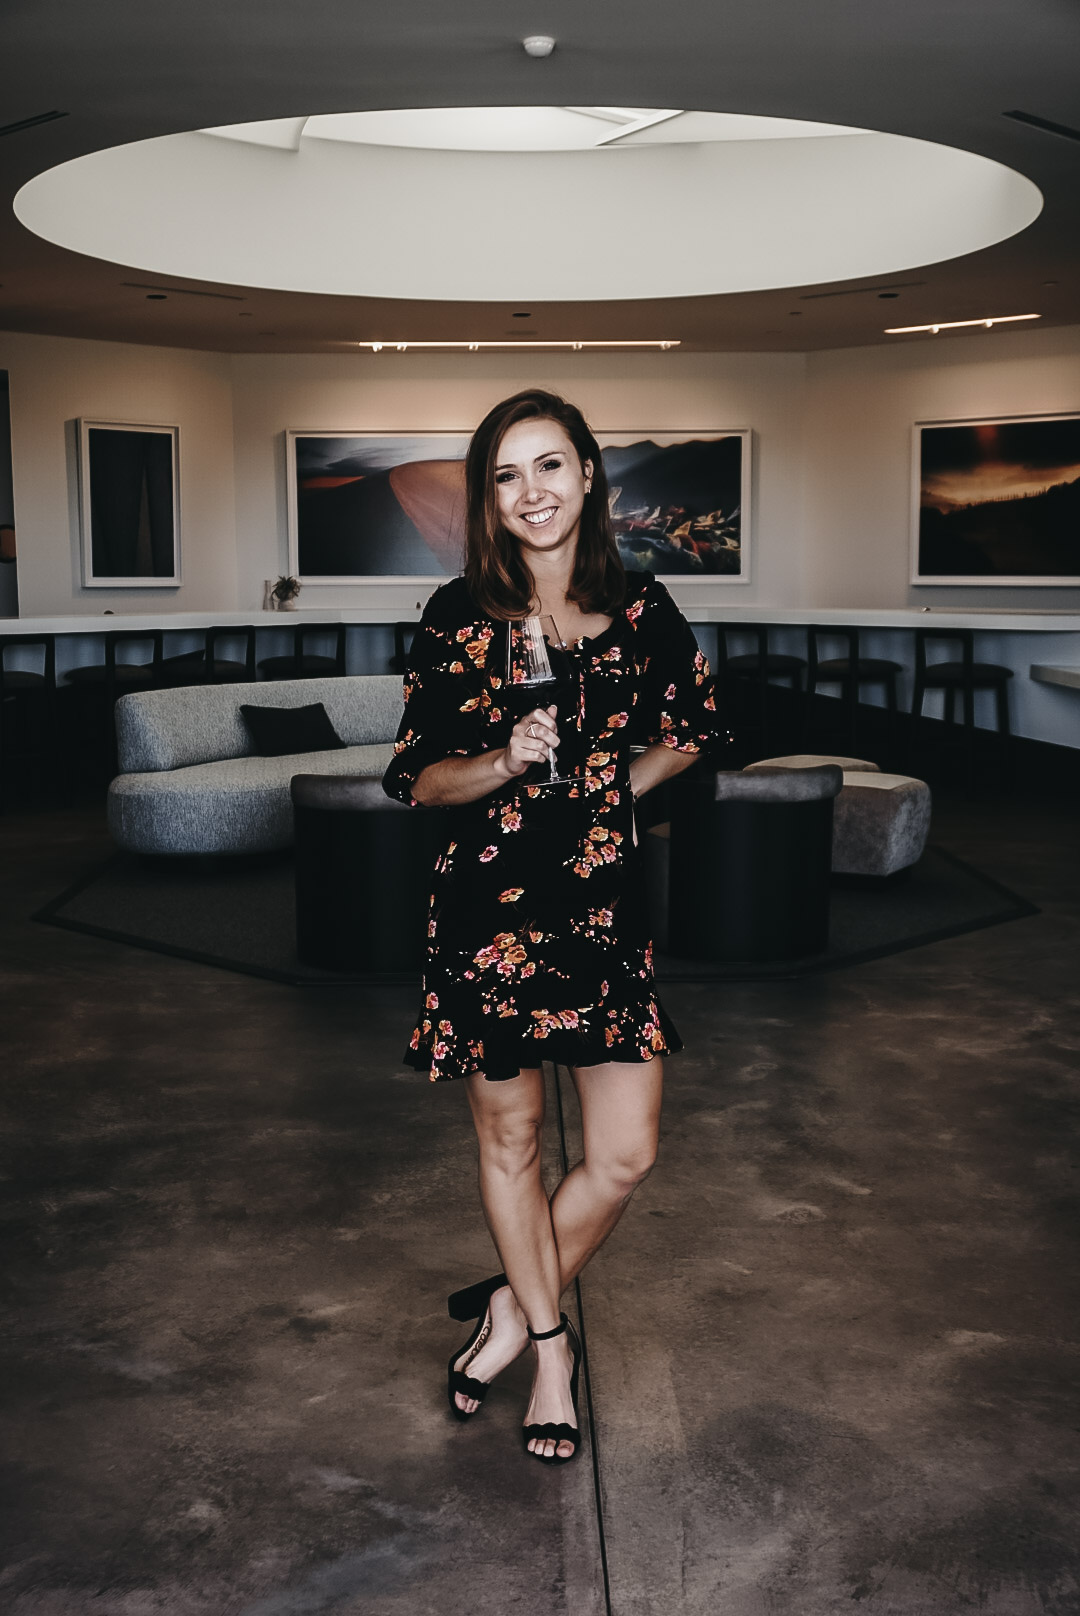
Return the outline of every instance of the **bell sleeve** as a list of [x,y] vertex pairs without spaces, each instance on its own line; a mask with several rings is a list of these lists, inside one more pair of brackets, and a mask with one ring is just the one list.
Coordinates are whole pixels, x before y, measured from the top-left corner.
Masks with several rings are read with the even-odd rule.
[[440,596],[454,586],[443,586],[428,603],[412,643],[404,684],[405,709],[394,746],[394,756],[381,781],[386,795],[416,807],[412,787],[425,767],[453,756],[470,756],[484,751],[484,709],[487,704],[486,660],[492,633],[489,625],[462,622],[458,614],[449,615]]
[[652,578],[639,603],[640,609],[637,626],[645,647],[640,715],[638,729],[646,745],[660,743],[680,753],[697,753],[711,748],[724,734],[717,714],[715,683],[707,660],[698,645],[692,630],[663,584]]

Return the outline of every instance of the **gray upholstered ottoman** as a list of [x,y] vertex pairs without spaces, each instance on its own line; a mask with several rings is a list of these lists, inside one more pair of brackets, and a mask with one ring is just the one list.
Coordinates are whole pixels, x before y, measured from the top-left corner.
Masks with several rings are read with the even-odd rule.
[[835,803],[832,864],[833,873],[888,877],[916,863],[924,851],[929,832],[931,816],[931,793],[925,782],[893,773],[844,773],[844,787]]
[[791,755],[750,764],[747,770],[787,768],[796,769],[828,763],[841,765],[844,772],[844,786],[834,805],[832,872],[885,878],[915,864],[923,853],[929,832],[931,813],[931,793],[925,782],[906,776],[882,773],[876,764],[862,760],[820,755]]

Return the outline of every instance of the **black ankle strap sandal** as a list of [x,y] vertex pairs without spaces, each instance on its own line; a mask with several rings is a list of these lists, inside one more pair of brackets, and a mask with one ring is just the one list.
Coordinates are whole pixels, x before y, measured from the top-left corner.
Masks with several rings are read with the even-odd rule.
[[475,1318],[477,1323],[468,1342],[451,1355],[448,1365],[447,1395],[451,1412],[460,1421],[469,1420],[478,1410],[467,1412],[457,1404],[455,1393],[482,1404],[489,1389],[489,1383],[481,1381],[456,1368],[456,1363],[464,1357],[466,1367],[481,1349],[485,1326],[488,1322],[491,1296],[507,1283],[505,1274],[500,1274],[453,1294],[448,1300],[448,1309],[451,1317],[460,1320]]
[[[544,1464],[552,1465],[569,1462],[579,1451],[581,1434],[579,1428],[565,1423],[543,1423],[523,1426],[523,1440],[526,1452]],[[581,1346],[577,1335],[565,1314],[560,1314],[560,1324],[547,1332],[535,1332],[528,1327],[528,1336],[535,1341],[551,1339],[564,1334],[568,1335],[573,1353],[573,1362],[570,1380],[570,1392],[576,1418],[578,1403],[578,1384],[581,1356]],[[528,1443],[533,1440],[541,1441],[552,1440],[556,1445],[556,1452],[550,1456],[528,1451]],[[558,1455],[557,1445],[561,1443],[573,1443],[573,1452],[566,1456]]]

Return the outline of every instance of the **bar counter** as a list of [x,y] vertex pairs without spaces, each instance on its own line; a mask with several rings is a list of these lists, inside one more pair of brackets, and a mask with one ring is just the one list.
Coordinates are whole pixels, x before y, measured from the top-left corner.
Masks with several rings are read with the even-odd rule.
[[[894,659],[906,670],[899,680],[900,705],[910,705],[914,665],[914,631],[919,628],[973,630],[978,660],[1009,666],[1013,729],[1016,734],[1065,746],[1080,747],[1080,720],[1073,691],[1031,678],[1031,666],[1074,666],[1080,659],[1080,611],[1016,608],[775,606],[696,600],[697,590],[672,580],[671,592],[695,629],[706,655],[715,656],[719,634],[743,624],[769,624],[771,650],[806,658],[806,625],[858,627],[863,655]],[[419,609],[405,610],[400,603],[318,607],[305,605],[291,612],[238,608],[227,611],[89,613],[0,619],[0,636],[55,635],[57,679],[81,663],[103,661],[106,631],[164,630],[167,656],[199,648],[205,628],[220,625],[259,629],[259,658],[289,652],[294,627],[348,624],[347,671],[362,674],[386,672],[394,647],[393,624],[418,621]],[[10,645],[7,655],[8,667],[34,666],[35,652]],[[975,719],[980,726],[991,723],[988,692],[978,692]],[[426,597],[439,580],[418,580],[411,605]],[[943,711],[940,691],[927,697],[928,717]],[[877,703],[881,694],[867,689],[861,699]],[[748,640],[742,646],[731,632],[733,649],[755,649]],[[930,656],[951,655],[945,647]],[[135,649],[124,654],[138,660]]]

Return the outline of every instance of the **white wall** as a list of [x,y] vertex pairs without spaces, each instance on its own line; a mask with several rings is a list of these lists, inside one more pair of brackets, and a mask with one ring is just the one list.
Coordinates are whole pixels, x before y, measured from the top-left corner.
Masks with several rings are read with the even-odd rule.
[[[237,356],[233,358],[239,605],[260,604],[264,579],[287,569],[284,430],[470,430],[498,400],[526,386],[544,386],[577,402],[596,431],[754,428],[753,551],[750,585],[720,585],[725,596],[743,603],[797,604],[801,598],[800,485],[804,358],[796,355],[583,354],[523,359],[514,355],[387,353],[321,356]],[[361,587],[306,585],[305,605],[360,604],[366,593]],[[380,585],[380,599],[406,610],[416,606],[416,588]]]
[[[251,607],[261,604],[263,580],[287,568],[284,429],[469,429],[498,398],[527,384],[546,385],[577,401],[598,429],[658,430],[750,426],[755,430],[751,584],[715,584],[719,597],[744,604],[885,606],[928,604],[1080,607],[1080,590],[914,587],[908,582],[911,425],[916,420],[1080,409],[1080,327],[1042,331],[991,331],[903,344],[805,355],[634,354],[541,356],[404,354],[230,356],[0,332],[0,367],[10,373],[21,614]],[[84,590],[80,582],[72,424],[80,415],[180,424],[184,585],[174,590]],[[363,605],[363,588],[308,585],[305,604]],[[413,606],[416,592],[407,586],[393,599],[386,604]]]
[[910,526],[912,426],[916,421],[1080,411],[1080,327],[1038,331],[983,330],[880,347],[828,351],[808,356],[803,511],[805,604],[842,606],[965,605],[1080,608],[1080,589],[936,586],[910,585]]
[[[216,354],[0,332],[0,368],[9,371],[12,424],[12,447],[20,612],[22,616],[221,608],[237,603],[230,357]],[[74,422],[81,417],[180,426],[181,559],[185,583],[179,588],[108,590],[82,587],[79,543]]]

